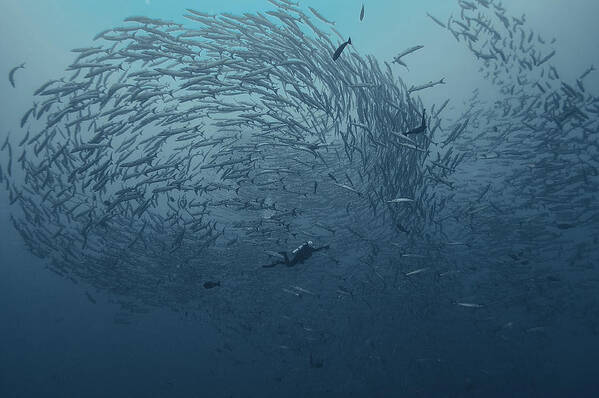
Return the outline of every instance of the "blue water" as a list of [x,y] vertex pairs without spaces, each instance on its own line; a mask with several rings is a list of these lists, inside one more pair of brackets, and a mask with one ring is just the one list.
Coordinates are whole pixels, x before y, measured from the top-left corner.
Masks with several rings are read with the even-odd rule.
[[[479,235],[475,247],[452,247],[443,254],[443,262],[462,272],[449,281],[429,275],[396,283],[354,279],[353,272],[316,257],[295,269],[277,268],[270,274],[249,267],[236,271],[234,262],[227,265],[240,293],[230,289],[207,290],[201,304],[153,307],[134,313],[120,306],[121,297],[88,281],[74,281],[49,271],[47,261],[34,256],[9,222],[9,213],[14,212],[3,184],[0,198],[0,397],[565,397],[599,397],[599,284],[596,217],[585,228],[570,230],[562,257],[547,243],[529,255],[536,268],[524,278],[517,277],[518,270],[499,271],[510,259],[495,257],[498,246],[515,253],[519,245],[496,241],[492,233]],[[128,16],[139,15],[172,20],[192,26],[182,15],[187,7],[210,13],[228,12],[236,14],[272,9],[267,1],[90,1],[56,0],[51,2],[3,0],[0,5],[0,74],[26,61],[26,68],[16,72],[16,88],[12,88],[6,76],[0,79],[0,134],[20,131],[19,120],[34,100],[32,92],[45,82],[62,75],[73,59],[72,48],[91,46],[96,33],[119,24]],[[452,97],[448,118],[459,119],[473,90],[478,88],[490,104],[498,93],[478,71],[480,66],[468,49],[426,17],[426,12],[443,18],[460,15],[457,2],[442,0],[365,2],[366,17],[359,23],[360,1],[300,2],[306,7],[311,6],[336,23],[335,28],[351,39],[358,53],[389,61],[401,50],[420,43],[425,49],[409,57],[409,69],[397,69],[408,86],[446,77],[446,85],[422,92],[422,102],[439,104]],[[564,79],[574,80],[591,64],[599,66],[598,24],[599,3],[588,0],[561,2],[505,0],[504,5],[514,15],[526,14],[530,26],[548,38],[556,37],[557,53],[552,61]],[[291,299],[280,290],[299,281],[321,287],[323,292]],[[456,307],[456,292],[484,292],[486,296],[464,296],[462,302],[483,302],[486,307],[478,309]],[[497,183],[492,200],[500,207],[516,201]],[[350,280],[362,289],[351,297],[331,292]],[[389,247],[375,260],[383,264],[405,261]],[[599,73],[594,72],[584,81],[589,91],[599,96]],[[439,256],[409,263],[409,269],[434,266]],[[362,266],[358,258],[333,252],[353,268]],[[559,270],[560,281],[547,283],[545,269]],[[488,166],[463,170],[464,182]],[[489,230],[505,228],[498,219],[487,219]],[[334,278],[317,268],[330,265]],[[598,214],[594,204],[590,203],[588,217]],[[262,290],[259,286],[277,286],[277,291]],[[580,245],[585,245],[580,258],[574,258]],[[255,255],[249,250],[239,264]],[[469,186],[476,193],[486,186]],[[314,359],[324,366],[312,366]]]

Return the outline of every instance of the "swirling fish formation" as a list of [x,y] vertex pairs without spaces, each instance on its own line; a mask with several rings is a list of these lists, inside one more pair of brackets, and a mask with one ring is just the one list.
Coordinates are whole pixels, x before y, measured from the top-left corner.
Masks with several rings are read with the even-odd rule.
[[[429,14],[432,19],[470,49],[484,77],[499,88],[491,103],[477,90],[454,120],[442,116],[449,102],[425,108],[415,93],[445,83],[444,79],[409,88],[394,74],[391,65],[361,55],[314,9],[315,20],[289,0],[270,0],[277,9],[265,13],[211,15],[189,10],[192,27],[143,17],[128,17],[125,25],[97,34],[102,45],[78,49],[68,77],[46,83],[36,91],[37,103],[21,117],[22,134],[6,140],[0,149],[9,155],[0,168],[0,178],[15,206],[12,223],[33,253],[48,260],[51,270],[123,298],[121,304],[133,313],[153,306],[201,308],[217,319],[216,326],[270,351],[300,353],[315,368],[343,369],[348,366],[354,383],[380,379],[380,374],[406,376],[402,391],[416,396],[431,385],[421,363],[445,364],[453,378],[455,365],[463,366],[464,345],[451,343],[465,338],[486,347],[499,344],[514,356],[493,360],[497,375],[513,368],[513,358],[524,361],[534,335],[550,335],[554,325],[599,333],[599,301],[595,293],[599,235],[599,100],[585,84],[594,67],[586,69],[573,84],[565,81],[551,62],[557,49],[527,27],[526,19],[512,17],[497,0],[458,1],[461,16],[445,22]],[[280,272],[259,267],[308,238],[327,242],[331,249],[312,264]],[[404,57],[424,48],[418,44],[396,55],[392,62],[405,67]],[[339,388],[355,394],[345,372],[337,372]],[[478,358],[470,364],[474,374],[482,370]],[[299,384],[316,374],[298,373]],[[323,373],[322,384],[331,385],[331,373]]]
[[[154,295],[139,292],[138,286],[154,286],[158,289],[177,278],[199,285],[205,273],[223,266],[209,249],[231,252],[245,245],[263,250],[294,245],[301,234],[317,236],[348,226],[385,225],[377,233],[388,236],[402,235],[406,243],[432,228],[445,203],[434,187],[452,185],[446,180],[463,158],[447,147],[453,137],[440,144],[433,142],[441,109],[425,119],[424,107],[394,75],[388,63],[383,69],[373,57],[363,57],[349,47],[337,61],[331,57],[337,45],[307,14],[289,2],[274,2],[277,10],[240,16],[228,14],[210,15],[191,10],[185,16],[195,24],[190,28],[171,22],[141,17],[126,18],[126,25],[101,32],[96,37],[103,45],[78,49],[68,77],[47,82],[35,92],[38,102],[22,116],[23,137],[3,145],[10,152],[6,180],[11,204],[18,204],[22,212],[11,219],[32,252],[50,260],[52,270],[124,295],[142,295],[147,303],[172,294]],[[335,235],[340,247],[349,242],[347,236],[364,237],[354,228]],[[434,127],[410,136],[406,135],[422,123]],[[23,150],[13,166],[13,147]],[[256,265],[267,260],[266,254],[255,256]],[[190,261],[202,264],[189,268]]]

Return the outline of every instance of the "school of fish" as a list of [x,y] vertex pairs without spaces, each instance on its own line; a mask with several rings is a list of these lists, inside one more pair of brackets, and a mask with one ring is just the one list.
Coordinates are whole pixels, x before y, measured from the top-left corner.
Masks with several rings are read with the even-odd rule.
[[[506,339],[549,331],[566,299],[573,314],[599,310],[599,301],[583,298],[584,292],[597,287],[593,266],[599,256],[599,98],[583,84],[594,68],[588,68],[572,83],[564,81],[551,61],[556,52],[553,43],[528,28],[525,16],[516,19],[496,0],[457,1],[460,18],[427,16],[469,49],[482,74],[499,89],[493,101],[486,101],[475,91],[458,116],[443,116],[450,99],[441,104],[423,104],[416,92],[445,84],[445,79],[407,88],[392,65],[406,66],[402,58],[424,47],[412,46],[382,65],[371,56],[361,56],[324,16],[287,0],[269,0],[275,9],[261,13],[213,15],[187,9],[190,26],[144,17],[127,17],[124,25],[98,33],[94,46],[74,49],[75,58],[65,77],[47,82],[36,91],[34,105],[20,118],[21,131],[5,138],[0,176],[14,209],[10,219],[31,252],[46,260],[51,271],[119,297],[122,306],[134,312],[153,306],[181,309],[209,307],[215,317],[233,313],[224,329],[250,335],[254,323],[275,334],[272,350],[306,349],[312,366],[334,350],[335,331],[350,327],[367,342],[368,358],[379,357],[371,372],[398,349],[383,344],[396,319],[406,319],[405,339],[419,335],[423,325],[437,328],[450,310],[463,316],[494,314],[484,321],[491,338]],[[305,273],[264,270],[260,266],[309,238],[332,247]],[[359,316],[372,320],[383,331],[373,337],[350,321]],[[599,335],[599,315],[585,321]],[[253,311],[237,309],[250,301]],[[318,300],[338,303],[325,308]],[[509,296],[497,284],[510,287]],[[365,22],[363,5],[358,17]]]

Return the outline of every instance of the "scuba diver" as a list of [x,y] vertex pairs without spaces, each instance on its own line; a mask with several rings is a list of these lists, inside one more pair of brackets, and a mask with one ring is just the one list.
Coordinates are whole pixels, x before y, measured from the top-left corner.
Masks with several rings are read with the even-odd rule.
[[289,259],[287,252],[283,251],[277,253],[283,256],[284,260],[280,260],[268,265],[263,265],[264,268],[268,268],[273,267],[279,264],[284,264],[290,267],[303,262],[312,256],[312,253],[325,249],[329,249],[329,245],[324,246],[316,248],[312,241],[307,241],[292,251],[293,258]]

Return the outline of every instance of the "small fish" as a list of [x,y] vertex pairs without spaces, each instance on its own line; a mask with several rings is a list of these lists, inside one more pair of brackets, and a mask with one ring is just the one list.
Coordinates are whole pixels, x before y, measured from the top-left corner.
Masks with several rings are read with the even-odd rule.
[[344,184],[335,183],[333,184],[342,188],[355,193],[361,196],[362,194],[361,192],[349,186]]
[[29,134],[30,134],[29,130],[28,130],[25,136],[19,143],[19,147],[22,147],[29,138]]
[[337,293],[339,293],[345,295],[352,296],[352,293],[346,288],[340,285],[338,285],[338,288]]
[[417,254],[412,254],[406,253],[401,255],[402,257],[419,258],[426,258],[426,256]]
[[406,135],[417,134],[419,134],[425,132],[427,127],[426,122],[426,109],[423,109],[422,117],[420,126],[414,129],[407,132]]
[[413,199],[405,198],[397,198],[387,201],[387,203],[397,203],[410,202],[414,202],[414,200]]
[[417,45],[409,48],[405,50],[399,54],[395,57],[394,58],[392,62],[403,66],[407,68],[407,66],[401,59],[401,58],[418,50],[423,48],[425,46],[421,45]]
[[460,273],[460,271],[458,270],[449,270],[451,271],[442,272],[444,273],[439,273],[439,277],[443,277],[449,275]]
[[360,21],[362,21],[364,17],[364,6],[363,4],[361,9],[360,16]]
[[579,81],[580,80],[584,79],[587,75],[596,70],[594,66],[592,65],[579,77]]
[[310,291],[299,286],[289,286],[293,289],[297,290],[298,292],[305,293],[311,295],[315,295],[314,293]]
[[424,48],[424,46],[422,45],[416,45],[405,50],[398,54],[395,58],[399,59],[420,49]]
[[9,144],[10,132],[9,132],[6,137],[4,142],[1,148],[0,147],[0,151],[4,151],[4,150]]
[[427,83],[422,85],[414,86],[412,86],[409,90],[408,88],[408,93],[412,93],[413,92],[418,91],[436,86],[436,85],[445,84],[445,78],[441,78],[440,80],[436,81],[430,81]]
[[203,285],[205,289],[211,289],[216,287],[220,287],[221,285],[220,281],[218,282],[208,281],[203,284]]
[[324,22],[328,24],[333,25],[336,23],[328,20],[320,14],[314,8],[310,7],[308,7],[311,12],[319,19]]
[[283,291],[289,294],[293,295],[297,297],[301,297],[301,294],[295,291],[290,290],[285,288],[282,288],[282,292]]
[[96,300],[92,297],[90,293],[86,291],[85,293],[88,299],[91,303],[96,304]]
[[334,53],[333,56],[333,60],[337,60],[345,48],[348,44],[352,45],[351,38],[350,36],[347,41],[341,44]]
[[543,64],[553,57],[556,53],[556,51],[554,50],[547,55],[537,62],[536,61],[536,66],[539,66]]
[[455,304],[462,307],[471,308],[482,308],[485,306],[481,304],[462,302],[456,302]]
[[433,16],[431,14],[427,13],[427,16],[433,20],[436,23],[440,26],[444,28],[447,28],[445,24]]
[[352,181],[347,173],[345,173],[346,178],[350,184],[350,186],[352,186],[353,188],[354,183],[353,185],[353,181]]
[[424,267],[426,268],[422,268],[406,273],[405,276],[407,277],[419,274],[420,273],[422,273],[428,270],[428,267]]
[[13,88],[15,87],[14,76],[15,72],[19,69],[24,69],[25,67],[25,63],[22,63],[22,64],[11,69],[8,77],[11,84]]

